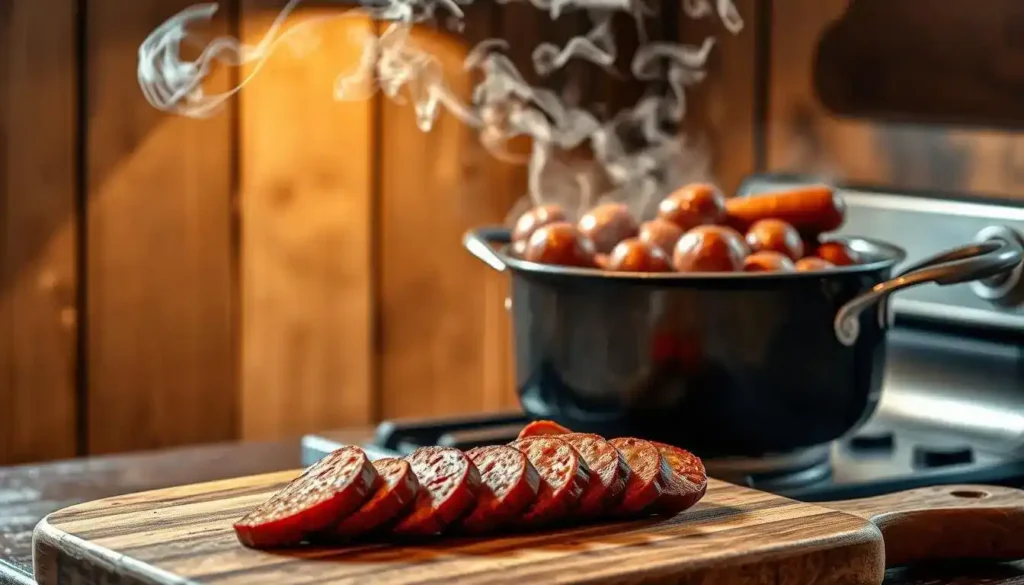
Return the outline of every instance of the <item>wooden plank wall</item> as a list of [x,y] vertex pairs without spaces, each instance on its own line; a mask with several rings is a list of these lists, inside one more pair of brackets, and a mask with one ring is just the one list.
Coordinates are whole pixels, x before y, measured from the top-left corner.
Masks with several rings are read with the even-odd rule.
[[[314,429],[365,424],[377,417],[373,326],[376,320],[374,249],[375,155],[376,100],[335,103],[332,87],[336,76],[355,69],[361,48],[358,33],[371,31],[372,24],[364,19],[343,18],[315,25],[311,46],[276,51],[239,99],[242,235],[240,436],[247,439],[296,435]],[[242,37],[249,43],[258,43],[284,3],[276,0],[244,0],[241,11]],[[324,18],[324,10],[305,10],[296,19]]]
[[[136,80],[137,50],[143,37],[176,12],[194,3],[190,0],[133,0],[129,2],[86,2],[85,57],[87,123],[85,127],[85,262],[83,272],[87,310],[84,343],[88,452],[101,453],[230,439],[237,436],[235,341],[235,260],[233,217],[235,143],[232,108],[211,119],[196,120],[162,114],[145,101]],[[208,34],[228,33],[232,2],[224,2]],[[209,81],[211,92],[225,89],[232,79],[224,72]]]
[[76,351],[78,282],[76,268],[78,230],[76,216],[78,93],[76,66],[76,15],[74,3],[63,0],[34,0],[0,3],[0,463],[74,456],[77,449]]

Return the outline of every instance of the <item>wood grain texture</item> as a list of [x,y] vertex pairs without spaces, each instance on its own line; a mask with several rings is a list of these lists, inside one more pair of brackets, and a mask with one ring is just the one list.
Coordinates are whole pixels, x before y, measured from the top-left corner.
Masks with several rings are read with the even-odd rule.
[[[407,98],[404,104],[383,100],[380,155],[381,201],[379,255],[381,318],[380,389],[383,418],[438,415],[499,410],[510,402],[509,334],[503,309],[505,286],[461,247],[461,234],[470,227],[503,220],[511,205],[507,175],[496,170],[496,163],[480,144],[476,132],[448,112],[443,112],[430,132],[418,131],[412,106]],[[468,6],[466,36],[426,27],[415,28],[411,42],[437,58],[449,88],[462,99],[468,101],[472,80],[462,63],[477,39],[490,37],[491,16],[478,12],[494,8],[488,4]]]
[[679,28],[681,41],[698,47],[708,35],[716,37],[716,45],[709,59],[706,79],[688,93],[688,112],[684,127],[689,135],[706,143],[711,155],[711,173],[716,183],[727,193],[734,193],[744,178],[756,170],[756,144],[758,132],[756,115],[757,43],[760,24],[756,0],[736,0],[734,4],[744,20],[744,28],[736,36],[724,29],[718,18],[692,19],[682,13]]
[[937,560],[960,559],[978,559],[1008,561],[1024,559],[1024,491],[1005,487],[957,485],[924,488],[870,498],[824,504],[831,508],[857,515],[871,521],[882,531],[886,544],[886,565],[899,566]]
[[[234,161],[230,111],[202,121],[164,114],[146,103],[136,79],[138,45],[147,34],[179,10],[194,3],[190,0],[135,0],[131,2],[87,2],[88,141],[86,146],[88,194],[87,243],[88,445],[91,453],[105,453],[235,438],[237,425],[236,362],[233,310],[232,180]],[[211,92],[225,89],[229,79],[220,72],[208,83]],[[222,34],[228,31],[223,18],[205,33]],[[229,5],[221,2],[222,16]]]
[[[307,29],[301,38],[308,46],[281,46],[241,94],[242,315],[241,436],[247,439],[291,436],[322,429],[368,423],[374,418],[374,268],[372,264],[375,137],[373,131],[376,100],[335,101],[334,79],[355,69],[363,49],[361,33],[371,31],[373,24],[363,17],[325,18],[348,7],[302,10],[285,23],[290,27],[312,18],[323,20]],[[242,5],[242,35],[248,42],[258,43],[285,2],[281,1],[246,0]]]
[[[818,174],[850,183],[887,186],[905,189],[1017,197],[1024,188],[1024,138],[993,123],[992,116],[1006,115],[1005,103],[1016,104],[1014,87],[1022,57],[1016,41],[1019,35],[1006,33],[1020,21],[1021,5],[1013,1],[994,0],[983,11],[962,3],[865,0],[790,0],[772,4],[771,77],[769,96],[768,161],[769,170]],[[945,115],[948,122],[927,125],[906,123],[922,116],[933,120]],[[825,103],[844,109],[830,112]]]
[[13,463],[69,457],[77,453],[76,382],[77,287],[76,162],[78,79],[76,68],[76,4],[67,0],[9,0],[0,4],[0,463]]
[[372,578],[375,583],[457,582],[462,583],[622,583],[781,584],[880,583],[883,575],[880,534],[874,526],[858,517],[711,480],[705,499],[695,508],[672,519],[603,524],[558,531],[488,539],[447,539],[418,546],[367,545],[346,549],[314,549],[272,553],[246,549],[236,541],[230,523],[297,473],[284,472],[114,498],[77,506],[52,514],[36,528],[35,539],[35,571],[39,585],[81,585],[134,583],[217,584],[360,583]]

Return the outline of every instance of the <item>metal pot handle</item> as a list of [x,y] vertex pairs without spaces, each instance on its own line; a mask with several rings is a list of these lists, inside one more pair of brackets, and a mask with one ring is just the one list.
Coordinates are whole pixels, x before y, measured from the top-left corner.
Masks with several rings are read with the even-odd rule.
[[467,231],[463,237],[463,246],[474,256],[497,271],[502,272],[508,267],[494,249],[494,244],[503,245],[511,244],[511,231],[503,226],[484,226]]
[[[864,310],[878,303],[883,302],[896,291],[926,283],[934,283],[943,286],[986,279],[1011,270],[1020,265],[1024,258],[1020,245],[1001,239],[992,239],[987,241],[961,247],[943,252],[913,265],[892,279],[877,285],[843,305],[837,312],[834,322],[835,335],[842,345],[851,346],[856,342],[860,332],[859,317]],[[880,318],[885,319],[884,313]]]

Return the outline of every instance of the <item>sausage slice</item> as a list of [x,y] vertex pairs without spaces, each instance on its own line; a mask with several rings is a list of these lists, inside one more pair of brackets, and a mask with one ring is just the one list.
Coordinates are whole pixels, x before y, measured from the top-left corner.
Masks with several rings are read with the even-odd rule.
[[624,493],[632,472],[622,455],[612,444],[598,435],[582,433],[571,433],[558,437],[569,443],[583,459],[591,471],[590,482],[580,501],[579,514],[586,517],[594,517],[600,515],[617,504]]
[[379,483],[378,473],[361,448],[349,446],[334,451],[316,463],[265,502],[233,524],[237,537],[244,545],[256,548],[267,548],[289,546],[300,543],[306,535],[324,530],[359,508]]
[[410,513],[392,528],[395,534],[419,536],[438,534],[458,519],[472,507],[481,482],[479,471],[464,453],[457,449],[440,447],[420,447],[406,458],[416,476],[421,489]]
[[530,437],[556,435],[568,434],[573,432],[573,431],[553,421],[542,420],[538,421],[534,421],[526,425],[520,432],[517,439],[522,439]]
[[618,515],[633,515],[652,512],[656,501],[671,485],[672,471],[656,446],[650,442],[634,438],[617,438],[609,441],[623,456],[632,471],[622,500],[613,512]]
[[533,503],[537,496],[540,484],[540,476],[525,454],[512,447],[506,446],[486,446],[472,449],[466,454],[480,472],[482,483],[479,491],[475,508],[461,523],[461,527],[465,532],[477,534],[488,532],[507,524],[517,515]]
[[536,499],[521,517],[521,524],[527,526],[539,526],[563,520],[571,516],[590,480],[590,472],[582,458],[566,441],[554,436],[541,436],[519,439],[509,445],[524,453],[537,470],[541,480]]
[[333,528],[333,534],[340,536],[355,536],[368,533],[393,520],[413,502],[418,494],[419,484],[410,464],[406,460],[395,458],[385,458],[372,462],[381,479],[378,489],[358,510],[343,520]]
[[666,461],[672,472],[671,483],[654,504],[659,514],[675,515],[695,505],[706,493],[707,485],[707,477],[705,468],[700,458],[681,448],[666,444],[652,441]]

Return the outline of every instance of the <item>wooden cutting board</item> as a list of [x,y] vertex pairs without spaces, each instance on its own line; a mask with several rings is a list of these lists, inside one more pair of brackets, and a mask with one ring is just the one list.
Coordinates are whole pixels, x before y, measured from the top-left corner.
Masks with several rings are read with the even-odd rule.
[[674,518],[601,524],[550,532],[486,539],[446,538],[416,546],[364,545],[359,547],[266,552],[245,549],[236,540],[230,524],[299,473],[284,472],[142,493],[83,504],[54,513],[37,525],[34,541],[34,566],[38,585],[206,584],[289,585],[312,583],[460,583],[506,583],[510,584],[557,583],[845,584],[882,583],[886,555],[899,562],[952,556],[990,558],[1024,558],[1024,492],[1005,488],[961,486],[920,490],[878,498],[818,506],[712,480],[707,495],[698,506]]

